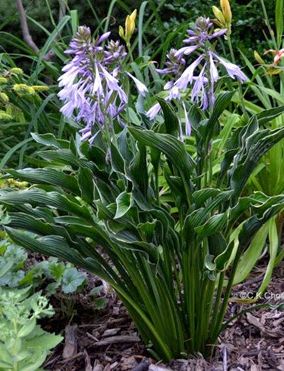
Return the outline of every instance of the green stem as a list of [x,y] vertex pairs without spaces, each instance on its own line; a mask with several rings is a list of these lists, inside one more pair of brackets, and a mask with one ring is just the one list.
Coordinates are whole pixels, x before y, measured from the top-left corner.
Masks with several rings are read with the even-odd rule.
[[226,289],[223,301],[219,312],[217,317],[216,324],[216,325],[213,331],[212,342],[214,345],[219,335],[219,334],[222,327],[222,322],[223,322],[227,307],[228,307],[229,298],[230,296],[235,274],[237,269],[239,260],[241,256],[241,249],[239,249],[234,260],[229,280]]
[[[249,118],[248,114],[245,108],[244,98],[242,90],[242,86],[240,81],[238,81],[238,90],[240,98],[240,102],[243,113],[246,119],[250,119]],[[230,35],[228,35],[227,38],[229,49],[231,57],[232,60],[235,65],[236,63],[236,61],[234,51],[233,49]]]

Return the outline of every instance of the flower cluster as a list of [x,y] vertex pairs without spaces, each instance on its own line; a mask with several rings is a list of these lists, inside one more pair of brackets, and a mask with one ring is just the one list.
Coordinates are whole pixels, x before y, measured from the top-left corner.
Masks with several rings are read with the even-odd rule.
[[[239,67],[219,56],[215,51],[211,41],[216,39],[226,34],[227,29],[220,29],[215,31],[212,23],[209,18],[199,17],[193,28],[187,31],[188,36],[184,41],[185,46],[176,51],[172,50],[168,55],[168,61],[165,68],[157,71],[160,73],[169,75],[172,79],[164,87],[168,94],[166,100],[181,99],[181,95],[190,85],[191,89],[191,100],[193,103],[200,104],[203,110],[213,106],[215,99],[214,89],[216,83],[220,77],[217,67],[222,66],[226,72],[232,79],[236,79],[242,82],[247,81],[246,77]],[[153,119],[161,107],[157,104],[148,111],[148,118]],[[185,60],[188,56],[192,56],[195,52],[199,54],[188,65]]]
[[127,96],[123,89],[120,85],[118,79],[121,63],[126,55],[125,49],[118,42],[110,41],[105,47],[101,44],[109,38],[110,32],[106,33],[94,40],[92,38],[90,29],[85,26],[81,26],[70,44],[69,49],[65,52],[74,58],[64,66],[63,73],[59,79],[59,85],[62,89],[57,96],[65,103],[61,110],[64,115],[70,119],[73,115],[77,121],[83,121],[86,125],[81,131],[82,139],[89,139],[91,142],[96,134],[94,128],[96,124],[100,127],[104,125],[107,118],[116,118],[124,108],[127,102]]

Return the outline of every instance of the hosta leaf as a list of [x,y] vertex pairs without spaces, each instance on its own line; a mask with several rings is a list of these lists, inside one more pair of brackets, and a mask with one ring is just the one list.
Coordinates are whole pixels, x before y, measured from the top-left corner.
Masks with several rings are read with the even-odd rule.
[[265,110],[256,115],[257,121],[258,121],[260,125],[266,124],[280,115],[284,113],[284,105],[282,106],[273,108]]
[[90,204],[93,202],[94,196],[94,185],[93,174],[91,170],[87,168],[83,167],[80,167],[78,175],[78,180],[79,186],[81,193],[81,198],[85,201]]
[[63,196],[57,192],[46,192],[42,190],[34,188],[34,189],[23,190],[19,191],[0,191],[0,202],[11,205],[16,206],[20,206],[26,203],[36,206],[40,205],[45,206],[50,206],[64,211],[69,212],[87,219],[93,220],[92,215],[91,217],[89,210],[85,206],[81,206],[77,199],[68,195]]
[[78,195],[80,194],[79,188],[76,180],[74,176],[67,175],[60,171],[53,169],[49,168],[41,169],[35,169],[28,168],[21,170],[7,170],[8,173],[22,180],[33,183],[39,184],[43,183],[48,184],[60,186],[65,189],[70,191]]
[[37,154],[39,156],[43,159],[54,164],[61,164],[73,166],[78,167],[80,163],[79,159],[69,150],[71,149],[59,149],[57,150],[38,151]]
[[145,146],[138,144],[138,150],[136,154],[131,162],[129,166],[129,176],[132,180],[134,182],[134,186],[137,185],[142,193],[142,194],[147,195],[148,185],[148,173],[146,157],[146,150]]
[[31,133],[32,136],[35,141],[41,144],[59,149],[65,148],[69,148],[69,142],[65,140],[55,138],[55,136],[54,135],[49,133],[47,134],[43,134]]
[[156,98],[160,105],[162,109],[164,116],[164,121],[165,125],[166,133],[170,134],[176,137],[178,135],[179,131],[179,120],[177,116],[171,107],[166,101],[159,97],[156,97]]
[[117,219],[122,217],[129,211],[133,204],[133,200],[132,195],[131,193],[123,192],[116,198],[116,207],[117,205],[116,213],[114,217],[114,219]]
[[206,223],[200,226],[195,228],[196,233],[198,234],[200,238],[204,238],[219,232],[224,229],[226,225],[228,222],[228,216],[227,212],[225,213],[217,214],[210,217]]
[[209,127],[212,123],[212,125],[218,120],[220,116],[230,103],[234,94],[235,94],[235,91],[230,91],[232,92],[227,92],[221,93],[218,95],[214,104],[213,111],[209,118],[208,123]]
[[143,130],[135,128],[129,128],[129,130],[136,140],[143,144],[157,149],[165,154],[173,165],[180,171],[182,176],[189,182],[193,171],[195,166],[193,159],[191,157],[186,151],[184,144],[177,139],[171,135],[167,134],[159,134],[154,132],[150,130]]
[[234,190],[235,194],[239,195],[244,187],[249,177],[255,168],[258,164],[261,157],[275,144],[284,138],[284,128],[281,128],[270,131],[270,130],[255,131],[252,135],[248,137],[239,153],[235,158],[234,162],[233,167],[230,173],[230,178],[231,188]]
[[81,266],[85,266],[85,263],[80,254],[74,249],[69,246],[64,238],[60,236],[49,236],[39,237],[20,230],[17,230],[12,228],[6,227],[6,230],[12,240],[16,243],[32,251],[39,252],[43,254],[52,256],[67,260],[73,263]]

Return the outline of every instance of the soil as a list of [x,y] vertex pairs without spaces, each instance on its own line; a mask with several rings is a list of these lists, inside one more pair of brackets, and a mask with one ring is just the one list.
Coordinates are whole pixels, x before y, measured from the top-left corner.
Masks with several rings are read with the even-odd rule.
[[[122,304],[108,287],[104,287],[101,291],[102,298],[95,299],[89,295],[87,291],[73,298],[74,304],[71,313],[62,315],[62,298],[54,299],[53,305],[57,311],[57,315],[42,326],[50,332],[60,332],[65,335],[65,342],[58,346],[45,362],[44,369],[55,371],[106,371],[115,370],[128,371],[162,371],[171,370],[224,371],[229,370],[233,371],[284,370],[284,306],[279,306],[284,300],[284,261],[280,267],[276,268],[271,282],[265,294],[257,302],[257,308],[249,312],[245,312],[232,321],[227,328],[221,335],[213,359],[205,360],[200,354],[188,359],[175,360],[167,364],[156,362],[147,351],[140,340],[135,328]],[[239,298],[252,297],[257,290],[265,271],[265,265],[255,270],[250,280],[234,288],[234,296]],[[250,306],[233,300],[230,304],[227,315],[228,319]],[[97,279],[90,276],[90,286],[95,287],[103,284]],[[104,310],[97,307],[106,304]]]

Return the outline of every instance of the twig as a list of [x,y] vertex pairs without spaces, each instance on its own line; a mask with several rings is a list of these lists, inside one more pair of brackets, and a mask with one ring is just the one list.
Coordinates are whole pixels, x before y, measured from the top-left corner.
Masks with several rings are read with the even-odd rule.
[[99,341],[94,344],[96,346],[104,346],[119,343],[135,343],[140,341],[139,337],[138,336],[126,335],[122,335],[120,336],[115,336],[109,337]]
[[16,0],[16,4],[20,18],[21,29],[22,31],[24,41],[28,44],[35,53],[39,53],[39,49],[33,40],[28,27],[26,14],[25,10],[23,6],[22,0]]

